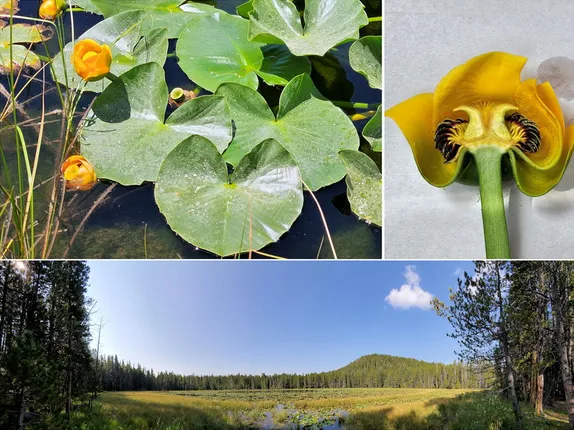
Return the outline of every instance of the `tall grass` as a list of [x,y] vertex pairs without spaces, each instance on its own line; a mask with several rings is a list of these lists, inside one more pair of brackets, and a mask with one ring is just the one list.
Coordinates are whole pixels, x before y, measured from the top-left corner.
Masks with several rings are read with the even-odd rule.
[[[26,67],[8,67],[7,83],[8,89],[2,88],[6,101],[0,113],[1,133],[5,136],[0,147],[0,165],[3,172],[0,185],[2,200],[0,204],[0,258],[48,258],[51,254],[58,235],[64,202],[65,185],[60,178],[59,167],[72,149],[77,137],[74,127],[77,117],[75,113],[83,90],[66,89],[63,93],[61,85],[48,83],[47,70],[54,77],[53,60],[47,42],[42,40],[47,56],[38,55],[43,61],[41,67],[31,75],[26,73]],[[13,11],[17,1],[13,0],[10,15],[0,15],[1,19],[8,20],[10,35],[10,53],[9,64],[15,64],[12,46],[12,27],[15,21],[41,25],[47,28],[58,43],[58,48],[61,53],[66,43],[62,16],[58,17],[55,22],[15,15]],[[43,159],[46,143],[45,128],[48,123],[60,122],[60,132],[53,149],[56,154],[52,174],[42,181],[38,181],[38,167]],[[41,111],[35,119],[27,115],[26,106],[32,100],[26,98],[32,84],[41,82]],[[47,112],[46,94],[52,90],[56,91],[60,106]],[[40,186],[50,190],[48,201],[38,207],[36,191]],[[16,162],[10,162],[9,155],[12,150],[15,154]],[[69,76],[64,72],[64,79],[67,89]],[[74,11],[70,9],[69,14],[72,23]],[[32,51],[29,45],[26,57]],[[72,41],[75,36],[72,27]]]

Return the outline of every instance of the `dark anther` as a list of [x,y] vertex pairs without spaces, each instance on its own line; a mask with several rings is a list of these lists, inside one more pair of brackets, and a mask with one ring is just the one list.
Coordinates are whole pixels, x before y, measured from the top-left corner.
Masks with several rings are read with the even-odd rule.
[[462,137],[466,126],[461,124],[468,124],[466,120],[460,118],[455,120],[447,119],[443,121],[439,124],[435,133],[435,148],[440,151],[445,159],[445,163],[452,161],[456,157],[461,146],[454,141],[454,137]]
[[[509,129],[513,137],[518,137],[519,139],[517,143],[520,148],[525,152],[533,153],[537,152],[541,144],[541,138],[540,133],[535,123],[518,113],[513,113],[505,118]],[[513,125],[519,130],[513,130],[512,124]]]

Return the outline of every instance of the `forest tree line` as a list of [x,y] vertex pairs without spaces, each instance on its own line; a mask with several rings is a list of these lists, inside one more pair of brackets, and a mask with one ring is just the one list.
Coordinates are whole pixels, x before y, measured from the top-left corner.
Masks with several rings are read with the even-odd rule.
[[118,360],[118,356],[107,356],[100,359],[101,366],[98,373],[99,384],[104,391],[193,390],[295,389],[325,388],[488,388],[492,381],[491,374],[478,368],[470,367],[459,362],[451,364],[431,363],[413,359],[386,355],[374,354],[362,357],[341,369],[327,372],[300,374],[245,375],[241,374],[231,375],[183,375],[170,372],[162,372],[156,373],[141,366]]
[[55,262],[46,261],[14,262],[0,262],[0,428],[22,429],[28,421],[36,421],[40,418],[55,428],[63,428],[76,400],[89,397],[96,384],[92,356],[89,345],[90,338],[89,301],[86,296],[86,291],[89,269],[84,262],[77,261]]
[[476,261],[473,273],[463,275],[446,303],[434,300],[433,305],[438,314],[448,319],[453,328],[451,335],[460,342],[460,361],[453,364],[426,363],[418,360],[382,355],[365,356],[340,369],[329,372],[305,374],[202,376],[153,371],[120,361],[114,356],[101,357],[97,350],[90,351],[90,312],[92,305],[86,293],[89,269],[83,261],[65,262],[0,262],[0,428],[23,428],[25,421],[39,416],[54,423],[68,418],[76,403],[88,402],[103,390],[286,389],[309,388],[396,387],[429,388],[495,388],[509,398],[513,406],[517,428],[522,429],[522,401],[530,402],[538,414],[542,414],[545,407],[565,399],[571,427],[574,430],[574,363],[573,356],[574,334],[574,262],[560,261],[528,262]]
[[435,298],[433,305],[438,314],[448,319],[454,330],[450,335],[458,340],[461,347],[459,354],[463,362],[488,364],[496,379],[496,387],[512,402],[517,430],[524,429],[521,401],[529,402],[537,414],[542,415],[545,406],[552,406],[557,401],[566,401],[570,429],[574,429],[574,363],[573,359],[574,293],[574,261],[532,261],[492,262],[476,261],[473,273],[465,273],[458,281],[458,288],[451,291],[450,302],[444,303]]

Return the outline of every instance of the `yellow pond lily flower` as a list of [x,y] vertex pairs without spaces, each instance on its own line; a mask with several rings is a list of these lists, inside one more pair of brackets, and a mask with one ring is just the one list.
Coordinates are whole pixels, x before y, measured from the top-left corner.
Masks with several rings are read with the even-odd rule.
[[93,166],[81,155],[73,155],[66,160],[61,167],[61,171],[66,179],[66,184],[68,189],[83,190],[83,191],[91,189],[97,182],[97,177]]
[[89,39],[85,39],[75,43],[74,50],[72,57],[72,61],[77,74],[85,81],[95,81],[104,78],[110,71],[112,59],[112,53],[110,47],[106,45],[99,45],[96,41]]
[[560,181],[571,157],[574,144],[574,125],[567,128],[556,96],[549,83],[538,84],[534,78],[521,81],[520,75],[527,58],[502,52],[492,52],[475,57],[450,71],[438,84],[434,93],[419,94],[387,110],[386,115],[395,121],[409,142],[420,172],[429,183],[438,187],[444,187],[456,180],[467,181],[477,173],[480,193],[486,252],[487,258],[511,258],[502,191],[502,166],[509,163],[518,188],[528,196],[539,196],[549,191]]
[[41,5],[39,11],[39,16],[43,19],[50,20],[54,20],[62,11],[65,6],[65,2],[62,0],[44,0]]
[[466,164],[465,153],[475,155],[485,148],[508,156],[518,188],[528,196],[539,196],[549,191],[559,182],[571,157],[574,139],[574,126],[565,127],[563,115],[556,96],[549,83],[537,84],[535,79],[520,80],[520,74],[527,58],[502,52],[491,52],[475,57],[450,71],[438,84],[434,93],[419,94],[387,110],[386,115],[395,121],[409,142],[421,175],[431,184],[438,187],[444,187],[455,181]]

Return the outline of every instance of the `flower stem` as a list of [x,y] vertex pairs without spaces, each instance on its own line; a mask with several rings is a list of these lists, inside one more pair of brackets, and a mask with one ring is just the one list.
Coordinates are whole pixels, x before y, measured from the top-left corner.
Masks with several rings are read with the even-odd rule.
[[487,259],[510,259],[510,250],[502,189],[502,170],[501,163],[503,154],[498,147],[491,146],[484,146],[477,149],[472,152],[478,170],[483,224],[486,253]]
[[371,17],[369,18],[369,22],[381,22],[382,20],[382,16],[378,16],[380,17]]
[[359,109],[376,110],[380,105],[380,103],[371,104],[367,103],[354,102],[338,101],[330,101],[336,106],[343,108],[355,109]]
[[115,81],[119,78],[116,75],[110,72],[109,72],[104,76],[108,79],[113,82],[114,81]]

